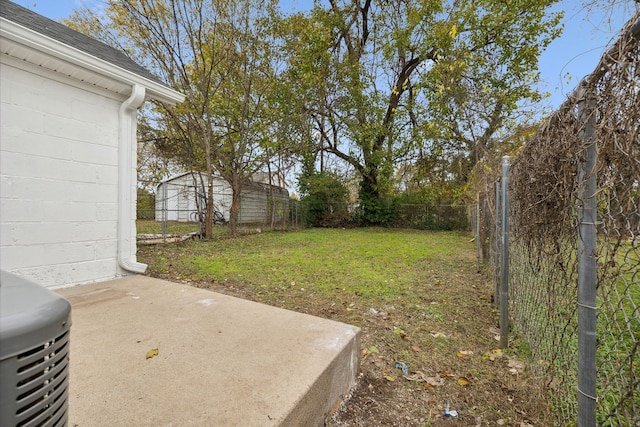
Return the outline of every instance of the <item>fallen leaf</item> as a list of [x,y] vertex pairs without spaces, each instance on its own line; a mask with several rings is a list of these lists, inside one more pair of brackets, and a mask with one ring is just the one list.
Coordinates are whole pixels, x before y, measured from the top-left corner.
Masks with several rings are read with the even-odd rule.
[[470,384],[470,380],[465,377],[459,377],[457,380],[458,384],[462,386],[466,386]]
[[444,379],[438,375],[431,377],[420,371],[416,371],[415,373],[411,375],[405,376],[406,379],[410,381],[422,381],[434,387],[444,385]]
[[404,377],[409,381],[424,381],[425,375],[425,374],[420,371],[416,371],[414,374],[408,375]]
[[388,375],[385,375],[384,378],[385,379],[388,381],[392,382],[395,381],[395,378],[392,377]]
[[146,355],[146,359],[149,359],[153,357],[158,355],[159,354],[159,350],[156,348],[148,351]]
[[412,345],[411,348],[413,351],[418,352],[422,352],[422,349],[419,347],[415,345]]
[[465,356],[469,356],[474,354],[473,351],[459,351],[458,353],[457,351],[457,356],[461,358]]
[[379,352],[379,351],[376,346],[373,346],[369,347],[368,351],[373,354],[378,354]]
[[399,335],[401,338],[402,339],[406,340],[407,338],[407,336],[404,330],[400,328],[396,327],[394,327],[394,334]]
[[444,385],[444,380],[440,377],[436,375],[437,376],[431,377],[426,377],[425,380],[426,383],[435,387],[436,386],[440,386]]
[[482,356],[484,360],[494,361],[497,359],[495,358],[500,358],[504,356],[504,354],[501,349],[493,349],[490,353],[486,353]]
[[454,374],[448,371],[442,371],[438,374],[441,376],[446,377],[453,377],[454,375]]
[[431,331],[430,335],[435,338],[448,338],[448,335],[445,334],[441,332]]

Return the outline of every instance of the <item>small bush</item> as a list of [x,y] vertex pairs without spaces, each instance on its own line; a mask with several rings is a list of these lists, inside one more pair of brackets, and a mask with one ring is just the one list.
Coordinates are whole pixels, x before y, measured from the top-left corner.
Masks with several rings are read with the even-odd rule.
[[148,191],[144,189],[138,188],[137,191],[137,205],[136,203],[137,217],[139,219],[155,219],[155,195]]
[[308,176],[301,177],[299,185],[302,195],[301,201],[304,208],[306,222],[308,226],[327,227],[337,227],[342,226],[350,221],[350,216],[348,210],[348,193],[346,188],[339,178],[332,174],[325,172],[319,172]]

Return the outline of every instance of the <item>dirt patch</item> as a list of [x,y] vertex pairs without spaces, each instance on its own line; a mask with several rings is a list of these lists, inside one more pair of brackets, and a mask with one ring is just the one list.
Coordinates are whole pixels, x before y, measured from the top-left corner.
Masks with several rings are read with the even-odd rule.
[[[495,313],[492,308],[490,290],[482,275],[471,274],[464,278],[425,290],[424,299],[432,309],[427,312],[417,312],[416,308],[404,301],[385,307],[360,307],[349,301],[319,301],[315,298],[289,300],[286,308],[321,317],[358,325],[362,328],[362,352],[361,371],[357,384],[350,397],[335,415],[327,421],[327,426],[515,426],[519,427],[544,426],[550,422],[543,397],[544,392],[531,377],[529,366],[525,363],[519,370],[510,366],[523,359],[513,349],[504,353],[497,353]],[[242,298],[263,302],[265,298],[257,291],[238,284],[196,283],[178,279],[196,286]],[[404,375],[395,362],[406,363],[408,375]],[[418,371],[427,379],[410,381]],[[449,416],[444,414],[448,402]],[[438,315],[440,308],[446,312]]]
[[390,301],[339,292],[329,298],[310,289],[294,292],[290,289],[265,288],[240,281],[195,281],[168,272],[150,274],[162,278],[180,282],[222,293],[359,326],[362,330],[361,369],[357,384],[349,398],[333,416],[325,422],[327,426],[494,426],[499,425],[521,427],[552,425],[544,390],[533,373],[525,346],[515,345],[501,353],[496,339],[498,314],[493,307],[492,298],[493,283],[486,276],[475,272],[473,254],[456,254],[457,260],[450,265],[426,271],[419,284]]

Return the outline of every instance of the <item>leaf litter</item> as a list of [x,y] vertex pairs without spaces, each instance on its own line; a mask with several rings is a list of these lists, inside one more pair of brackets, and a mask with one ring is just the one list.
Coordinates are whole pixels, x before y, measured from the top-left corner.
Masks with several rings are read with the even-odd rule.
[[[529,370],[516,365],[507,366],[513,352],[501,355],[494,352],[497,316],[489,298],[494,288],[492,281],[475,271],[475,244],[468,249],[462,247],[442,261],[436,257],[415,264],[416,271],[431,278],[420,278],[421,286],[405,287],[399,294],[354,294],[347,283],[336,283],[333,295],[324,295],[305,283],[308,292],[293,292],[288,289],[269,288],[269,292],[258,293],[262,288],[245,278],[260,278],[249,271],[240,279],[218,280],[193,277],[189,284],[234,296],[359,326],[362,330],[360,368],[357,383],[342,407],[326,422],[326,427],[348,427],[381,425],[415,427],[430,425],[437,427],[453,425],[443,412],[444,401],[458,412],[457,425],[493,425],[501,418],[513,426],[550,425],[550,417],[544,397],[532,381],[526,381]],[[204,241],[142,249],[141,259],[150,265],[149,275],[174,281],[176,276],[187,277],[187,272],[170,270],[156,271],[147,251],[162,250],[158,255],[171,259],[185,259],[191,256],[199,256],[211,246],[225,253],[230,252],[226,241],[208,242]],[[394,362],[400,360],[409,367],[409,374],[398,382]],[[449,238],[454,234],[421,233],[423,248],[425,235],[442,246],[442,236]],[[446,277],[447,287],[433,285],[434,280]],[[458,381],[461,377],[470,381],[464,387]],[[334,273],[315,273],[320,276],[335,277]],[[293,272],[291,276],[298,284],[303,282]],[[516,382],[511,374],[511,369],[519,375]],[[403,280],[395,280],[394,286],[403,285]],[[401,231],[407,237],[414,232]],[[287,237],[288,232],[273,238]],[[243,259],[242,252],[233,257]],[[260,239],[267,238],[268,234],[262,233]],[[345,231],[340,231],[342,243]],[[333,266],[331,262],[317,264]],[[278,243],[279,248],[288,246]],[[457,267],[451,269],[452,261]]]

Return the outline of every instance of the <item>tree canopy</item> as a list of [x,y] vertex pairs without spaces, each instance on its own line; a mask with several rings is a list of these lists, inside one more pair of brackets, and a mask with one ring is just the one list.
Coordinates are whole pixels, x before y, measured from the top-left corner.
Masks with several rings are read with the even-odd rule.
[[229,183],[233,191],[229,225],[231,232],[235,233],[241,190],[253,174],[267,166],[282,148],[273,143],[280,123],[274,90],[277,86],[275,81],[279,55],[275,48],[272,23],[277,17],[274,1],[263,0],[223,1],[204,2],[199,0],[124,0],[109,2],[101,16],[87,10],[78,11],[67,21],[68,25],[118,46],[153,71],[168,84],[186,95],[185,103],[175,107],[158,104],[152,117],[155,124],[155,146],[166,156],[178,160],[184,167],[203,172],[208,179],[200,180],[207,196],[206,234],[211,235],[213,213],[212,174],[217,173]]
[[320,140],[317,149],[343,160],[361,177],[360,200],[364,222],[378,223],[382,201],[394,191],[394,174],[399,164],[424,156],[426,151],[443,153],[451,149],[465,153],[465,174],[489,147],[495,135],[515,118],[514,114],[522,103],[541,99],[533,85],[538,80],[537,63],[539,54],[559,32],[559,15],[547,15],[547,10],[556,0],[480,1],[395,0],[378,2],[370,0],[329,0],[327,6],[319,2],[309,15],[290,17],[296,36],[288,43],[292,79],[305,109],[311,117]]
[[523,105],[542,98],[535,88],[539,53],[559,34],[560,15],[547,12],[557,0],[476,0],[469,2],[454,0],[318,0],[310,12],[282,15],[275,0],[202,1],[198,0],[111,0],[101,16],[85,10],[77,12],[65,23],[117,46],[158,74],[165,81],[188,96],[186,102],[176,108],[158,105],[151,123],[155,123],[159,150],[185,165],[211,174],[215,171],[224,177],[238,193],[254,172],[277,159],[278,165],[290,164],[297,155],[303,158],[320,154],[321,161],[332,158],[358,176],[360,217],[365,224],[383,223],[390,197],[409,176],[421,180],[425,173],[466,182],[475,164],[494,148],[504,132],[522,125],[518,115]]

